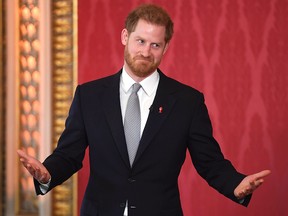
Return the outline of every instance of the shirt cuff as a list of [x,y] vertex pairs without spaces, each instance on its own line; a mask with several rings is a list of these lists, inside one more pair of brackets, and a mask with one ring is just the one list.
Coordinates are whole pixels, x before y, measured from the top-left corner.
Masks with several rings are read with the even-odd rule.
[[51,181],[51,176],[48,182],[49,183],[46,183],[44,184],[38,181],[40,185],[39,184],[40,191],[44,194],[46,194],[49,188]]
[[245,200],[245,198],[241,198],[243,199],[238,200],[239,204],[243,204]]

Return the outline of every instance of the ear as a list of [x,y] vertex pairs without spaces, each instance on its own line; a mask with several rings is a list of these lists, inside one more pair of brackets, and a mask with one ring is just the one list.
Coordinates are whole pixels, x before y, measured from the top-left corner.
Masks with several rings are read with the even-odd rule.
[[121,33],[121,41],[123,45],[127,45],[128,39],[129,33],[128,35],[128,30],[127,29],[123,29]]

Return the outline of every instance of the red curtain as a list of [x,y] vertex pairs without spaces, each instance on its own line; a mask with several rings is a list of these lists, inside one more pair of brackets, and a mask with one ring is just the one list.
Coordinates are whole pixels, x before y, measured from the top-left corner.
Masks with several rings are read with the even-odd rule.
[[[288,0],[168,0],[155,0],[154,3],[158,3],[168,10],[174,21],[175,33],[167,53],[160,67],[166,74],[182,82],[195,87],[204,93],[214,128],[214,134],[227,158],[229,158],[238,170],[247,174],[253,173],[267,168],[272,170],[272,174],[267,179],[264,185],[253,196],[250,206],[246,208],[235,204],[212,189],[196,173],[189,156],[184,164],[179,181],[181,192],[181,198],[185,216],[195,215],[200,216],[216,215],[227,216],[236,215],[255,216],[288,215],[288,210],[286,202],[288,189],[287,158],[288,149],[287,145],[288,99],[288,30],[287,26],[288,14]],[[102,77],[116,72],[123,66],[123,47],[120,40],[120,35],[126,15],[132,8],[146,1],[108,0],[86,0],[78,2],[79,14],[79,83]],[[87,157],[84,168],[80,171],[79,180],[79,207],[81,202],[89,174]]]

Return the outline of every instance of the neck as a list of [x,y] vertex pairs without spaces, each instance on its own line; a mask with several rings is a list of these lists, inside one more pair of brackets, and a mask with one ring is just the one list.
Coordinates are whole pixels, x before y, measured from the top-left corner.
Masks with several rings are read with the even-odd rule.
[[134,81],[138,83],[145,79],[146,78],[152,74],[149,74],[146,76],[141,77],[136,75],[136,73],[134,73],[126,63],[124,63],[124,67],[127,73]]

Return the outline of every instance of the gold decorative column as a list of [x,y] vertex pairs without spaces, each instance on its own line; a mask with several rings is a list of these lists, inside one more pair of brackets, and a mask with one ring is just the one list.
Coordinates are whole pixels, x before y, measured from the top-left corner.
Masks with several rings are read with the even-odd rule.
[[[55,148],[58,140],[64,128],[65,120],[67,116],[72,99],[76,83],[77,83],[77,0],[53,0],[52,7],[52,18],[53,16],[52,25],[52,63],[53,73],[52,80],[52,96],[52,127],[53,148]],[[77,209],[77,177],[75,176],[56,188],[52,192],[52,211],[54,216],[76,215]]]
[[[39,10],[39,4],[47,0],[19,0],[19,147],[23,149],[29,154],[39,159],[41,144],[42,135],[40,124],[42,107],[40,94],[43,84],[43,72],[41,73],[39,65],[43,56],[40,56],[41,43],[43,46],[46,41],[41,41],[39,36],[40,26],[45,24],[40,18],[41,13],[45,12]],[[51,91],[51,119],[51,153],[56,146],[60,135],[64,129],[64,125],[72,99],[77,79],[77,0],[51,0],[51,32],[45,32],[45,34],[51,34],[51,88],[44,91]],[[77,215],[77,176],[74,176],[62,184],[51,191],[51,214],[54,216],[64,216]],[[19,189],[17,196],[17,215],[39,215],[41,211],[39,203],[39,199],[35,194],[33,180],[26,170],[21,166],[19,166]]]
[[[40,47],[39,40],[39,1],[35,0],[19,0],[19,31],[20,29],[19,38],[19,92],[19,133],[20,147],[34,157],[38,158],[40,134],[39,129],[39,111],[40,107],[39,96],[40,79],[39,64],[39,51]],[[33,180],[26,170],[22,167],[20,167],[19,176],[20,183],[19,192],[19,199],[18,214],[36,214],[38,211],[38,201],[34,189]]]

